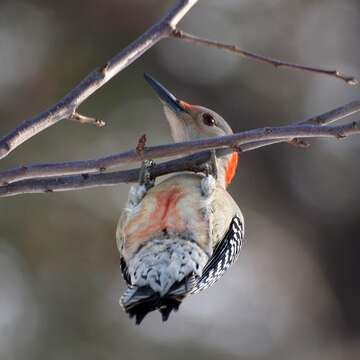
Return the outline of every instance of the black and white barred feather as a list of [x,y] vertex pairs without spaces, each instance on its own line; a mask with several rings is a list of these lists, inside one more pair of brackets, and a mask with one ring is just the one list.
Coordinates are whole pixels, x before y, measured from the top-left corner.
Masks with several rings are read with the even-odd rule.
[[231,223],[228,231],[221,242],[217,244],[212,255],[205,266],[202,275],[196,279],[194,286],[191,291],[191,294],[195,294],[212,286],[215,282],[219,280],[229,268],[237,259],[240,253],[243,237],[244,239],[244,225],[240,216],[236,215],[233,219]]
[[188,275],[180,282],[176,281],[165,295],[161,296],[158,292],[154,290],[149,286],[139,286],[132,285],[128,267],[123,258],[121,258],[121,269],[125,280],[128,284],[128,288],[120,300],[121,304],[130,317],[136,317],[136,324],[140,324],[143,318],[150,312],[156,310],[160,311],[165,322],[172,311],[177,311],[181,302],[186,295],[197,293],[210,287],[224,275],[224,274],[237,259],[240,253],[242,242],[244,235],[244,225],[240,216],[236,215],[232,220],[228,230],[224,237],[215,247],[212,255],[204,266],[201,276],[198,276],[193,272]]

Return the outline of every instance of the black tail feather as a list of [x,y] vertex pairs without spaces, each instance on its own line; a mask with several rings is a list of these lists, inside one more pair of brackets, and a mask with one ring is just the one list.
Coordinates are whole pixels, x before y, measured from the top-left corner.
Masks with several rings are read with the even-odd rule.
[[[160,298],[158,293],[152,292],[152,295],[147,298],[140,300],[137,302],[129,306],[128,309],[125,305],[125,311],[129,314],[130,318],[136,317],[135,318],[136,325],[139,325],[148,313],[158,309],[157,308],[156,304],[159,302]],[[147,286],[146,293],[148,294],[149,290],[153,290]],[[138,288],[137,292],[144,290],[146,290],[142,288]]]
[[174,311],[174,312],[178,311],[179,307],[181,303],[182,299],[179,300],[175,299],[167,299],[167,303],[162,306],[159,310],[162,316],[162,320],[163,322],[167,321],[171,312]]
[[167,321],[172,311],[176,312],[185,296],[188,294],[191,289],[190,285],[193,280],[193,275],[190,275],[179,282],[174,283],[167,293],[163,297],[148,286],[136,288],[132,295],[122,302],[123,307],[126,312],[131,318],[135,317],[136,326],[140,324],[147,314],[158,309],[161,314],[163,321]]

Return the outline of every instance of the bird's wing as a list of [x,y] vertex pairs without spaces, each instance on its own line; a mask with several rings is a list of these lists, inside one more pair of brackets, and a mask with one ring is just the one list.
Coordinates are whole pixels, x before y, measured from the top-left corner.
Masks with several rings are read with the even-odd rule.
[[217,244],[212,255],[205,266],[203,270],[202,276],[198,277],[191,292],[193,294],[197,293],[212,286],[217,281],[218,281],[229,268],[237,259],[240,253],[242,242],[244,235],[244,225],[241,216],[235,215],[231,222],[229,229],[222,240]]
[[124,279],[128,285],[132,285],[131,284],[130,274],[129,274],[127,265],[123,257],[121,257],[120,260],[120,266],[122,274]]

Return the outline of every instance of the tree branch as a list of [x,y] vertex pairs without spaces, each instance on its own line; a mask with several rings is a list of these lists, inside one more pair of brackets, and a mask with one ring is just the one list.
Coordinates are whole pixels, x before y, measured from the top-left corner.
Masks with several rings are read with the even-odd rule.
[[[44,193],[82,189],[90,188],[94,187],[115,185],[122,183],[136,182],[139,178],[140,168],[135,169],[104,173],[86,174],[44,178],[35,178],[13,182],[4,186],[0,186],[0,197],[12,196],[20,194],[31,193]],[[185,157],[161,163],[155,165],[151,172],[155,177],[180,171],[187,171],[200,172],[204,170],[204,165],[210,158],[210,151],[205,151]],[[221,151],[229,151],[228,149]]]
[[[329,70],[304,66],[299,64],[294,64],[277,60],[250,52],[241,49],[235,46],[209,40],[192,35],[176,29],[177,24],[199,0],[178,0],[175,6],[157,23],[132,43],[99,68],[95,70],[91,73],[61,100],[48,110],[43,112],[36,116],[25,121],[2,138],[0,140],[0,159],[4,158],[12,151],[24,142],[49,127],[66,118],[74,119],[73,116],[80,104],[117,74],[141,56],[158,42],[165,38],[176,38],[189,42],[217,48],[234,53],[259,62],[270,64],[276,67],[283,67],[323,74],[340,79],[352,85],[357,84],[357,80],[353,77],[346,76],[335,70]],[[91,122],[101,126],[103,122],[94,122],[83,119],[86,122]]]
[[122,70],[128,66],[162,39],[169,37],[172,31],[178,23],[186,14],[199,0],[179,0],[173,8],[158,22],[136,40],[98,69],[93,71],[61,100],[49,109],[25,121],[0,140],[0,159],[5,157],[13,150],[24,142],[40,132],[62,120],[67,118],[71,118],[74,113],[80,104]]
[[345,82],[350,85],[358,85],[358,80],[351,76],[347,76],[336,70],[331,70],[325,69],[306,66],[299,64],[291,63],[275,59],[265,56],[254,53],[240,48],[235,45],[232,45],[210,40],[193,35],[177,29],[174,29],[171,34],[173,38],[179,39],[187,42],[199,45],[204,45],[208,47],[220,49],[229,52],[237,54],[245,58],[256,61],[262,63],[271,65],[277,68],[286,68],[321,74],[336,78],[341,80]]
[[[356,113],[360,111],[360,100],[356,100],[332,110],[304,121],[297,123],[299,125],[317,125],[321,126],[326,125],[339,120],[343,119]],[[241,147],[243,152],[254,150],[262,147],[286,141],[286,142],[290,142],[295,139],[289,138],[285,140],[272,140],[262,141],[245,144]],[[0,175],[0,184],[1,182],[1,173]]]
[[[204,149],[219,148],[226,152],[232,151],[250,142],[259,141],[285,140],[291,138],[330,137],[338,139],[342,139],[347,136],[360,133],[359,122],[353,122],[344,125],[334,126],[300,125],[290,126],[261,128],[221,137],[217,137],[167,145],[163,145],[144,149],[144,157],[156,157],[182,154],[191,151]],[[139,173],[139,168],[130,170],[99,174],[87,174],[68,176],[23,180],[11,183],[0,187],[0,197],[26,193],[39,193],[70,190],[108,185],[113,185],[123,182],[137,181]],[[153,175],[157,176],[179,171],[193,171],[198,172],[203,170],[204,163],[208,160],[209,156],[203,153],[195,154],[189,157],[174,160],[160,164],[155,167]]]
[[[96,172],[103,172],[132,162],[136,162],[140,160],[139,151],[127,151],[96,159],[90,160],[66,162],[62,163],[36,164],[26,166],[22,166],[0,172],[0,184],[4,184],[25,179],[37,177],[47,177]],[[360,111],[360,99],[347,104],[325,113],[300,122],[293,125],[325,125],[344,118]],[[244,152],[281,142],[287,142],[293,140],[290,138],[282,139],[259,141],[254,141],[241,145],[241,151]],[[160,157],[164,157],[168,156],[166,145],[161,155],[147,148],[142,149],[141,158],[148,159],[154,159]]]
[[[297,146],[306,146],[305,142],[296,137],[336,136],[340,138],[348,134],[357,133],[356,123],[350,124],[345,127],[318,127],[360,111],[360,101],[355,101],[346,105],[319,116],[307,120],[291,126],[251,130],[225,137],[199,140],[190,142],[158,146],[146,148],[145,142],[136,149],[93,160],[48,164],[36,164],[14,168],[0,173],[1,191],[5,192],[18,186],[33,186],[40,191],[55,189],[76,188],[82,179],[81,187],[91,184],[91,186],[98,186],[115,176],[115,182],[124,181],[135,174],[136,169],[104,174],[103,171],[144,159],[168,157],[211,148],[235,147],[241,151],[248,151],[276,143],[285,141]],[[33,136],[60,121],[64,119],[69,119],[84,123],[91,123],[101,127],[105,123],[94,118],[81,115],[76,111],[80,104],[122,70],[128,66],[163,38],[176,38],[188,42],[217,48],[234,53],[259,62],[270,64],[276,67],[284,67],[328,75],[344,81],[352,85],[357,83],[356,79],[344,75],[335,70],[328,70],[284,62],[243,50],[233,45],[229,45],[201,38],[176,29],[177,24],[199,0],[178,0],[175,6],[158,22],[131,44],[99,68],[91,73],[62,99],[50,109],[24,122],[0,140],[0,159],[6,156],[17,147]],[[201,161],[192,157],[190,164],[188,159],[183,166],[179,163],[186,159],[179,159],[172,163],[165,163],[157,166],[175,166],[178,171],[185,168],[195,172],[191,161]],[[157,167],[158,175],[172,171]],[[89,175],[90,172],[99,172],[101,174]],[[63,175],[83,174],[79,176],[65,176]],[[233,151],[228,149],[220,151]]]

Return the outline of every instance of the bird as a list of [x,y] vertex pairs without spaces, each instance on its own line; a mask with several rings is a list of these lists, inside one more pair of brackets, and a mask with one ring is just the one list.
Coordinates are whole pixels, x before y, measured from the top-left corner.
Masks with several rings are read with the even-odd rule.
[[[118,223],[116,233],[117,244],[120,254],[120,266],[127,288],[120,300],[121,306],[131,318],[135,317],[135,323],[139,325],[148,313],[158,310],[165,322],[172,311],[176,312],[184,298],[208,288],[221,278],[239,256],[244,236],[244,218],[239,207],[227,190],[235,175],[238,162],[238,152],[235,150],[222,156],[211,150],[210,162],[204,175],[187,172],[179,172],[158,183],[150,173],[155,163],[151,160],[143,160],[138,183],[131,186],[126,204]],[[178,142],[233,134],[232,129],[222,117],[212,110],[180,100],[150,75],[144,74],[145,79],[156,92],[162,103],[174,142]]]

